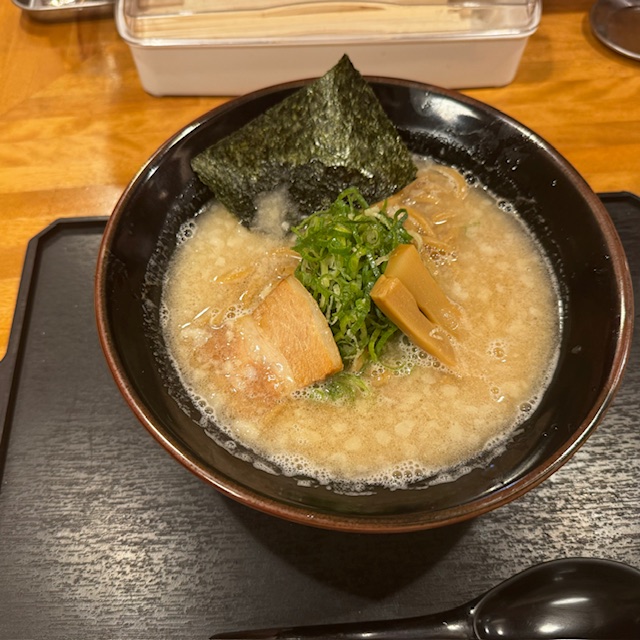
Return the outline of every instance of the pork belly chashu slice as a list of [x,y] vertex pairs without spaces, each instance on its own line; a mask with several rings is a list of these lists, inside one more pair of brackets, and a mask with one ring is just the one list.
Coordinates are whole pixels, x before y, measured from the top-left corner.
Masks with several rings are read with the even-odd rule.
[[293,275],[282,279],[255,309],[251,314],[244,315],[220,327],[214,332],[200,356],[218,364],[214,368],[222,383],[233,392],[258,400],[268,405],[273,401],[340,371],[344,367],[336,344],[326,319],[312,296]]
[[280,282],[256,309],[252,315],[262,334],[272,347],[278,350],[289,367],[295,388],[298,389],[314,383],[342,370],[343,366],[339,351],[327,321],[313,297],[294,276],[289,276]]

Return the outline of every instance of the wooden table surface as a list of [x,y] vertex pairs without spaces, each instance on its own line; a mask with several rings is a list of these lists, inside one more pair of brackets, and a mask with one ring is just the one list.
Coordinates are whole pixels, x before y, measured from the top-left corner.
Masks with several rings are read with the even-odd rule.
[[[27,241],[53,220],[67,216],[108,216],[124,188],[144,162],[166,138],[199,115],[224,101],[224,97],[155,98],[143,92],[127,45],[119,38],[112,18],[49,24],[30,19],[7,0],[0,4],[0,356],[5,353]],[[556,147],[580,172],[595,191],[629,191],[640,194],[640,63],[621,56],[602,46],[591,33],[588,21],[591,0],[545,0],[541,25],[529,42],[515,80],[507,87],[466,91],[469,95],[486,102],[522,122]]]
[[[545,560],[575,556],[611,558],[640,568],[640,433],[638,429],[640,372],[637,340],[622,387],[603,424],[569,463],[533,492],[480,518],[450,527],[400,536],[351,536],[294,525],[240,506],[214,491],[154,446],[118,393],[102,357],[93,324],[92,275],[101,226],[85,234],[61,234],[43,246],[28,335],[18,363],[20,385],[0,395],[10,406],[11,435],[0,494],[0,636],[11,640],[162,639],[205,638],[223,629],[404,617],[456,607],[517,572]],[[143,92],[129,51],[110,20],[41,24],[26,17],[8,0],[0,1],[0,358],[6,349],[27,241],[58,217],[107,216],[138,169],[165,139],[225,98],[155,98]],[[587,21],[591,0],[545,0],[541,26],[529,42],[515,81],[507,87],[465,92],[504,111],[544,137],[571,161],[595,191],[630,191],[640,195],[640,64],[605,49],[592,35]],[[638,300],[640,239],[636,215],[618,217],[627,245]]]

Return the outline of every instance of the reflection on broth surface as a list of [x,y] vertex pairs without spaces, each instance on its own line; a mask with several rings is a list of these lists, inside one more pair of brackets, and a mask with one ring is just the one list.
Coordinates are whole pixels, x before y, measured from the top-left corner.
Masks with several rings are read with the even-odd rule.
[[[212,205],[185,226],[164,285],[164,336],[183,382],[203,408],[203,413],[236,440],[277,465],[285,474],[310,476],[326,484],[379,484],[398,489],[440,471],[459,468],[483,451],[502,442],[534,409],[556,364],[560,330],[559,298],[550,267],[520,220],[479,186],[470,186],[458,172],[422,159],[417,181],[389,200],[388,213],[405,207],[409,215],[405,224],[422,258],[455,309],[455,321],[447,326],[447,336],[455,354],[455,365],[449,368],[399,334],[393,337],[379,362],[370,363],[357,375],[365,389],[343,400],[319,399],[322,384],[306,385],[342,368],[320,323],[314,328],[314,350],[296,354],[292,320],[303,316],[309,324],[318,323],[317,312],[297,290],[298,282],[293,276],[300,258],[291,248],[293,240],[277,220],[278,196],[268,198],[260,229],[247,229],[220,205]],[[269,341],[259,317],[265,300],[276,300],[275,291],[283,300],[269,320]]]

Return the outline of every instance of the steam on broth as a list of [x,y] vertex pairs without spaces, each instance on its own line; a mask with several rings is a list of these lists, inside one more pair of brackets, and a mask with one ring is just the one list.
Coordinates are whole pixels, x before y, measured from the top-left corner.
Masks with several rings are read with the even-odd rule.
[[[289,300],[298,300],[294,274],[301,258],[292,249],[293,239],[278,215],[282,194],[271,194],[264,202],[257,224],[250,230],[219,204],[213,204],[185,225],[165,281],[163,294],[165,339],[183,383],[203,409],[203,414],[231,437],[279,467],[284,474],[308,476],[324,484],[381,485],[397,489],[439,472],[461,469],[481,453],[502,443],[536,406],[555,366],[560,332],[559,296],[553,274],[542,252],[517,215],[504,209],[481,185],[470,185],[459,172],[420,158],[417,181],[389,200],[389,211],[407,207],[410,216],[405,224],[422,259],[455,310],[455,322],[446,328],[447,340],[455,354],[455,364],[446,366],[398,332],[388,343],[382,357],[356,374],[363,389],[344,399],[330,400],[321,393],[328,383],[307,384],[327,371],[328,381],[341,368],[322,328],[315,331],[313,352],[296,354],[292,316],[304,316],[313,325],[318,311],[303,303],[286,308]],[[269,324],[269,341],[253,315],[276,289],[284,296]]]

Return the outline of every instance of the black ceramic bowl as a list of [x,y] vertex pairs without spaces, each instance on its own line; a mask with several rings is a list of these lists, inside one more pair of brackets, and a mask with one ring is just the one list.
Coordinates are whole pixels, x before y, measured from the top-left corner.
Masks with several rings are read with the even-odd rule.
[[175,247],[175,235],[180,224],[192,216],[212,197],[192,173],[190,159],[209,145],[231,133],[303,84],[293,83],[259,91],[221,105],[183,129],[157,151],[125,191],[107,225],[97,267],[96,294],[98,328],[106,358],[123,395],[145,427],[178,461],[224,494],[254,508],[293,521],[342,531],[395,532],[436,527],[474,517],[508,502],[530,490],[564,464],[593,431],[618,388],[630,345],[633,314],[631,281],[623,249],[605,208],[579,175],[550,145],[515,121],[485,105],[451,91],[399,80],[369,79],[378,97],[411,149],[472,173],[498,196],[513,203],[548,254],[560,282],[565,311],[561,353],[553,381],[534,414],[515,434],[503,452],[457,480],[414,490],[377,490],[363,495],[343,495],[323,488],[300,484],[295,478],[267,473],[254,466],[251,451],[243,461],[213,441],[198,423],[200,413],[181,388],[164,348],[158,318],[162,276]]

